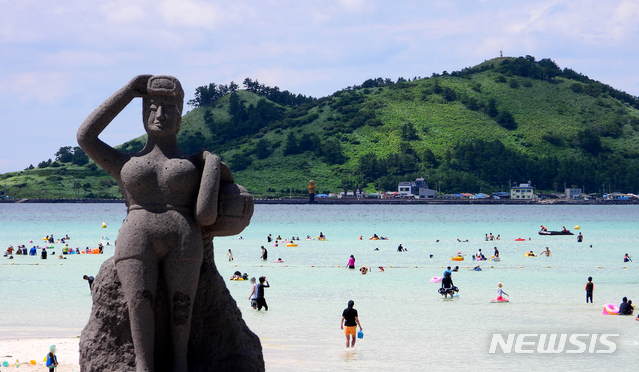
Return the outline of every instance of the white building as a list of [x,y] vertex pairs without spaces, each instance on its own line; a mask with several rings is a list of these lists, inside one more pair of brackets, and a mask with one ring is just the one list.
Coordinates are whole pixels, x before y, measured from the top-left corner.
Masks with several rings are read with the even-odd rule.
[[514,200],[528,199],[532,199],[536,197],[534,192],[535,188],[529,183],[524,183],[517,186],[511,187],[511,199]]

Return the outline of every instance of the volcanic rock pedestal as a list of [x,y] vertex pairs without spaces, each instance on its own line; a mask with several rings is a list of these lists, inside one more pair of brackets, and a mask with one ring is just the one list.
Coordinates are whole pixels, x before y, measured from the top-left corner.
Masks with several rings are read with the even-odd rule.
[[[213,259],[213,236],[235,235],[247,225],[253,211],[253,203],[248,193],[240,186],[233,184],[222,184],[220,188],[219,218],[214,225],[203,230],[204,260],[201,268],[197,293],[193,307],[188,356],[189,371],[222,371],[245,372],[265,371],[261,345],[257,336],[248,329],[236,304],[229,292],[223,279],[218,272]],[[80,343],[80,364],[82,372],[135,371],[135,354],[130,329],[128,308],[121,291],[121,285],[115,267],[114,258],[109,258],[102,265],[93,285],[93,306],[89,322],[82,332]],[[160,278],[154,303],[155,321],[155,336],[154,363],[156,372],[172,371],[169,302],[166,296],[166,286]]]

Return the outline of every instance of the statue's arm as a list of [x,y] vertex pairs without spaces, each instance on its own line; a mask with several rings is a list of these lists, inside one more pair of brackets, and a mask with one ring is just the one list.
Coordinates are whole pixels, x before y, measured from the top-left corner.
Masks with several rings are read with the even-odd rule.
[[222,163],[219,157],[207,151],[203,151],[202,156],[204,163],[201,182],[196,204],[195,217],[197,223],[203,226],[209,226],[214,224],[217,218],[218,198],[220,184]]
[[80,146],[90,158],[112,175],[118,172],[129,157],[127,155],[113,148],[99,139],[98,136],[127,105],[136,97],[143,97],[146,93],[146,87],[148,80],[152,75],[140,75],[136,77],[106,100],[87,117],[80,127],[77,133],[77,140]]

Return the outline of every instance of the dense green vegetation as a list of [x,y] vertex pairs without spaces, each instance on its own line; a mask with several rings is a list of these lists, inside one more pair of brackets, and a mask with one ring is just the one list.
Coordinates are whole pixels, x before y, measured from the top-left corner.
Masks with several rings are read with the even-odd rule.
[[[204,147],[216,153],[231,166],[237,181],[258,195],[279,195],[305,191],[308,180],[315,179],[319,192],[338,191],[345,187],[362,187],[370,191],[396,190],[398,181],[424,177],[432,186],[446,192],[486,192],[507,189],[509,182],[531,182],[541,190],[554,190],[573,185],[584,186],[588,193],[598,192],[605,182],[605,190],[635,192],[639,189],[639,99],[568,69],[561,69],[550,59],[537,60],[527,56],[518,58],[497,58],[473,67],[449,73],[445,71],[427,78],[371,79],[318,99],[295,94],[245,79],[242,90],[235,84],[200,86],[189,104],[193,109],[184,117],[179,139],[182,150],[190,154]],[[9,187],[9,196],[39,197],[44,186],[48,197],[55,195],[53,189],[72,196],[73,177],[90,184],[75,195],[117,196],[117,186],[105,184],[110,179],[91,162],[84,166],[68,156],[57,159],[36,168],[2,175]],[[119,146],[124,151],[140,151],[145,138],[138,138]],[[72,155],[78,150],[67,148]]]

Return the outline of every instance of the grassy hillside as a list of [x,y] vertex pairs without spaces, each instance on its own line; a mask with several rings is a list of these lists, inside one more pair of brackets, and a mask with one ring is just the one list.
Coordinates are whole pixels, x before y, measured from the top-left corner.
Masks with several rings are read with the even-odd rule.
[[[586,192],[597,192],[603,183],[614,191],[637,192],[639,184],[639,99],[566,69],[561,70],[550,60],[535,61],[528,57],[492,59],[470,69],[415,79],[373,79],[319,99],[286,94],[249,80],[246,89],[232,93],[214,86],[198,88],[193,110],[184,116],[179,141],[184,152],[192,153],[202,146],[218,154],[232,167],[237,182],[244,185],[257,195],[288,195],[289,190],[305,190],[308,180],[315,179],[319,192],[338,191],[343,186],[362,186],[369,190],[394,190],[398,181],[422,176],[443,191],[485,192],[507,187],[508,183],[531,181],[540,188],[548,190],[574,185],[586,187]],[[73,179],[90,184],[86,191],[94,196],[114,196],[118,191],[103,171],[61,164],[56,168],[38,168],[3,175],[11,196],[29,197],[73,195]],[[125,152],[142,149],[144,138],[138,138],[120,146]]]

